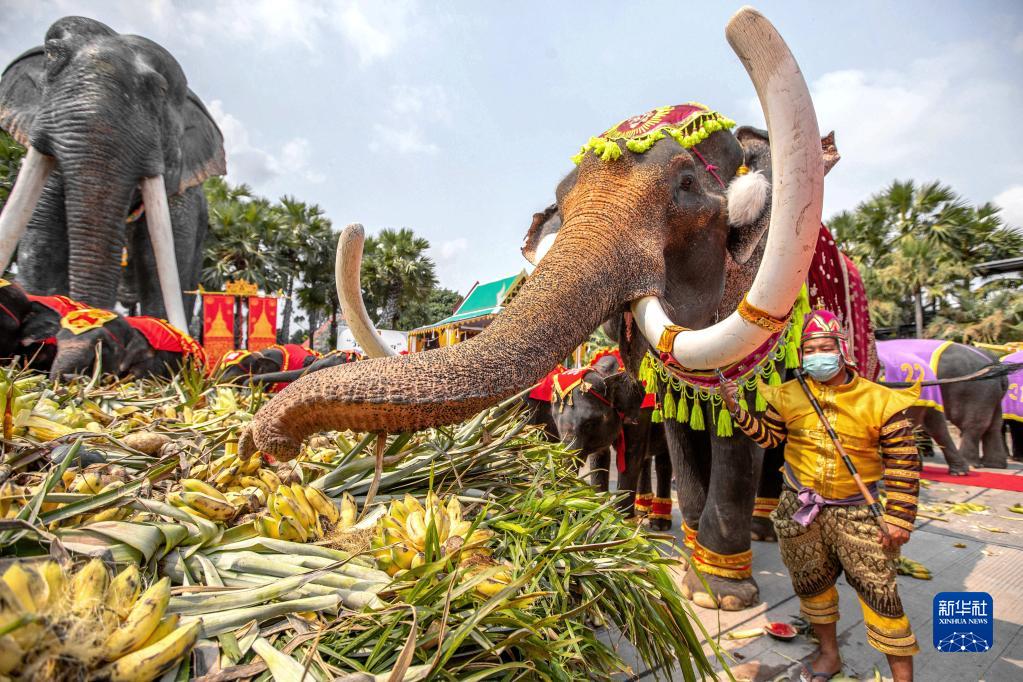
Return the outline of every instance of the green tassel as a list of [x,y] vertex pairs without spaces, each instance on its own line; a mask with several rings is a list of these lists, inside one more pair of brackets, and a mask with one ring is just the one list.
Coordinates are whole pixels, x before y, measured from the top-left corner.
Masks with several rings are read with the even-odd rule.
[[613,161],[618,159],[622,153],[621,147],[614,141],[601,138],[591,138],[591,143],[596,154],[604,161]]
[[793,369],[799,367],[800,363],[798,352],[798,345],[790,340],[786,340],[785,345],[784,357],[785,359],[785,367],[788,369]]
[[626,148],[635,153],[644,153],[650,149],[655,143],[665,137],[662,131],[656,131],[655,133],[635,139],[627,141]]
[[729,437],[733,435],[733,424],[731,416],[729,412],[726,408],[722,407],[718,413],[717,424],[717,436],[722,437]]
[[693,430],[700,431],[705,430],[704,418],[702,404],[697,395],[694,399],[689,421],[689,425]]
[[766,399],[758,389],[756,392],[755,408],[758,413],[767,410],[767,404]]
[[664,419],[662,411],[660,408],[655,408],[652,413],[651,418],[652,423],[662,423]]
[[781,377],[776,368],[773,366],[771,372],[768,378],[768,385],[776,386],[782,383]]
[[664,419],[674,419],[677,413],[676,406],[676,402],[671,387],[668,387],[665,393],[662,407]]
[[741,396],[737,402],[741,410],[748,413],[749,409],[747,400],[744,396],[744,393],[740,393],[740,397]]
[[686,423],[689,418],[689,411],[688,402],[683,388],[680,394],[676,409],[676,421],[680,423]]

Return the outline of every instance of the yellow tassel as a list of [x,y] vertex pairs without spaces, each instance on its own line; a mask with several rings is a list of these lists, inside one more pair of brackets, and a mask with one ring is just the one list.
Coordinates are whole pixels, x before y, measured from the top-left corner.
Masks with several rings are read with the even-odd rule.
[[689,421],[689,425],[693,430],[700,431],[705,430],[703,407],[698,394],[694,399]]
[[666,390],[664,397],[662,411],[665,419],[674,419],[677,413],[676,402],[670,385]]
[[651,418],[652,423],[662,423],[664,420],[662,410],[658,408],[655,408],[652,413]]
[[731,416],[729,412],[726,408],[722,407],[718,412],[717,423],[717,430],[716,432],[719,437],[731,437],[733,434],[733,425]]
[[766,399],[758,389],[756,392],[755,404],[755,408],[757,412],[764,412],[767,408],[767,404]]

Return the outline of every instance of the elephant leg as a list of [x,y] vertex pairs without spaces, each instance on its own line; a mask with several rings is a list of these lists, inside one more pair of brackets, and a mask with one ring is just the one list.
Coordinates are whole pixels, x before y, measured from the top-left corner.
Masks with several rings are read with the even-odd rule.
[[765,450],[751,522],[751,539],[757,541],[776,542],[777,538],[770,515],[777,506],[782,486],[782,479],[781,468],[784,462],[784,445]]
[[1017,461],[1023,461],[1023,422],[1012,420],[1006,420],[1012,445],[1012,458]]
[[645,468],[649,477],[650,468],[649,463],[652,460],[656,476],[656,484],[654,502],[654,511],[658,514],[649,518],[649,526],[652,530],[665,531],[672,528],[671,514],[672,510],[672,461],[663,434],[663,426],[653,425],[648,445],[648,464]]
[[759,588],[751,572],[750,527],[755,492],[763,459],[762,451],[743,435],[726,438],[710,438],[713,459],[706,503],[701,516],[693,557],[694,564],[700,572],[688,571],[681,586],[682,592],[700,606],[731,611],[748,608],[759,602]]
[[695,534],[699,529],[700,519],[707,501],[711,467],[711,450],[709,434],[705,431],[694,431],[673,420],[665,420],[664,425],[667,444],[676,478],[678,496],[685,532]]
[[998,403],[990,424],[982,436],[981,444],[982,454],[982,466],[990,468],[1007,468],[1008,452],[1003,431],[1002,404]]
[[961,429],[961,437],[958,452],[961,459],[967,464],[976,467],[981,466],[980,459],[980,441],[983,434],[986,429],[987,424],[980,424],[973,423],[964,425]]
[[611,448],[608,446],[597,450],[591,453],[588,458],[590,474],[589,475],[591,484],[595,486],[600,492],[608,492],[609,488],[609,468],[611,460]]
[[942,413],[934,409],[927,408],[922,417],[923,429],[927,435],[937,443],[944,456],[951,475],[965,475],[969,470],[969,466],[956,446],[947,428],[947,421]]
[[624,424],[623,429],[625,444],[624,462],[625,466],[624,471],[619,471],[617,489],[618,493],[629,493],[619,502],[619,507],[627,518],[636,517],[635,500],[636,492],[650,492],[650,480],[647,450],[651,424],[648,415],[643,414],[636,424]]
[[18,245],[17,256],[18,271],[17,280],[28,293],[40,295],[69,294],[68,258],[68,239],[63,181],[59,170],[54,170],[49,177],[24,234]]

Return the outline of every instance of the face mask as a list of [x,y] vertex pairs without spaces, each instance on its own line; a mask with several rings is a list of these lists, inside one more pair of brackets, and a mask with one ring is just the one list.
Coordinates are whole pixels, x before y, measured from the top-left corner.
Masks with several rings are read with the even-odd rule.
[[802,362],[803,369],[814,379],[821,382],[825,382],[837,375],[841,368],[841,361],[839,353],[817,353],[815,354],[804,355]]

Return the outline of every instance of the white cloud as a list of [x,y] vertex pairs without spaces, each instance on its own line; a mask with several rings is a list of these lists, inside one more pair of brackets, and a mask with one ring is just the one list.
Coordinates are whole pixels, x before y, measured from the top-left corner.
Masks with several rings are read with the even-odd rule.
[[355,49],[359,57],[360,65],[365,66],[377,60],[389,56],[394,48],[395,38],[371,23],[357,4],[353,4],[340,11],[337,17],[337,24],[343,34]]
[[440,251],[440,257],[445,260],[449,260],[466,251],[468,247],[467,239],[463,238],[457,238],[455,239],[446,241],[441,244]]
[[1023,33],[1019,33],[1015,38],[1012,44],[1012,48],[1014,52],[1019,53],[1023,53]]
[[1001,217],[1007,224],[1017,227],[1023,228],[1023,185],[1017,185],[1008,188],[994,197],[993,202],[1002,209]]
[[391,87],[389,104],[383,113],[382,122],[373,124],[374,135],[368,146],[371,151],[378,152],[387,150],[405,154],[436,154],[440,147],[432,141],[428,129],[437,130],[437,124],[448,125],[452,120],[446,91],[438,85],[415,86],[397,85]]
[[276,154],[256,145],[251,141],[248,129],[241,120],[224,110],[221,100],[212,100],[208,108],[223,133],[229,179],[234,182],[242,182],[258,187],[281,176],[299,177],[311,183],[323,183],[326,176],[310,167],[309,141],[301,137],[293,138],[285,143]]

